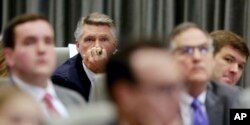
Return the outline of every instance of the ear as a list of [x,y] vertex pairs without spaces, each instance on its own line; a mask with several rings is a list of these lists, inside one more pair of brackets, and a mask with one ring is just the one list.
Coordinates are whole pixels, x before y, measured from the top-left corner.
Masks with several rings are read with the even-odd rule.
[[[123,105],[125,106],[130,105],[133,103],[136,96],[135,95],[134,88],[133,88],[128,84],[130,83],[125,83],[130,81],[125,80],[120,80],[115,82],[119,82],[115,84],[112,90],[113,91],[113,95],[114,99],[117,103],[119,105]],[[131,104],[129,104],[130,102]]]
[[4,48],[3,52],[4,50],[4,55],[6,63],[10,68],[13,67],[14,63],[14,50],[10,48]]
[[78,41],[74,41],[76,42],[76,48],[78,52],[80,52],[80,48],[78,47],[80,47],[80,43]]

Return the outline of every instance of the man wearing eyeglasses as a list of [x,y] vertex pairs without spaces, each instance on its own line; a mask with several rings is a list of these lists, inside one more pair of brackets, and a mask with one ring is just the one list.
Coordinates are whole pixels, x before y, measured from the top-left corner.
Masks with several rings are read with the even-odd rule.
[[159,41],[153,40],[142,40],[138,41],[131,42],[135,44],[129,45],[116,54],[112,56],[107,65],[107,88],[113,102],[117,105],[118,113],[118,121],[117,125],[173,125],[171,124],[179,125],[180,121],[179,105],[179,95],[182,89],[182,79],[183,77],[179,69],[178,64],[171,55],[166,49],[164,45],[159,44],[158,45]]
[[186,83],[187,91],[182,95],[181,108],[181,112],[184,125],[229,125],[229,109],[238,106],[238,98],[239,94],[238,89],[230,86],[214,83],[216,82],[211,81],[212,70],[213,64],[212,59],[213,49],[212,42],[213,42],[208,33],[195,24],[191,23],[183,23],[176,27],[173,31],[170,36],[171,48],[176,58],[183,68],[183,72],[186,77],[185,85]]

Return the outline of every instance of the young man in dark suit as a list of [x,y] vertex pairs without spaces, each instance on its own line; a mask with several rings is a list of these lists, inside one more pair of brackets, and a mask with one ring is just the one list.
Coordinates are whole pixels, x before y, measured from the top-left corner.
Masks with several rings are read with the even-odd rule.
[[104,68],[107,60],[109,56],[113,54],[116,50],[118,44],[117,39],[116,30],[112,19],[111,19],[106,15],[99,13],[92,13],[86,17],[82,17],[79,22],[76,29],[75,34],[75,40],[77,49],[79,53],[75,56],[66,61],[65,63],[59,66],[52,77],[53,82],[61,86],[77,91],[87,102],[89,99],[91,89],[95,82],[95,75],[99,73],[104,73]]

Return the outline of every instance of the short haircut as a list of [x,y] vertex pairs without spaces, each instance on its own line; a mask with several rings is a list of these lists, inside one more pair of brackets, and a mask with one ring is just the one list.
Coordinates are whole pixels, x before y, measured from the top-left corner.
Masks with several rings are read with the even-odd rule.
[[175,37],[187,30],[192,28],[197,29],[201,31],[206,35],[209,37],[209,36],[208,32],[207,32],[201,28],[201,27],[194,23],[188,22],[184,22],[184,23],[177,25],[173,30],[169,36],[169,39],[171,43]]
[[190,29],[197,29],[204,33],[207,36],[209,44],[211,44],[211,46],[213,49],[212,45],[213,41],[211,37],[207,31],[202,29],[200,26],[194,23],[188,22],[184,22],[184,23],[177,25],[173,30],[169,36],[168,39],[170,43],[169,45],[170,49],[174,49],[176,46],[174,39],[179,35],[184,32]]
[[36,14],[33,14],[29,13],[31,14],[26,14],[20,15],[16,17],[9,23],[8,24],[5,28],[3,34],[3,42],[4,48],[14,48],[15,46],[15,29],[18,25],[28,22],[39,20],[43,20],[47,22],[49,21],[44,17],[44,16]]
[[107,15],[96,12],[92,13],[86,17],[82,17],[78,22],[74,35],[75,36],[75,40],[78,41],[83,33],[84,31],[83,26],[85,25],[83,24],[96,25],[105,25],[111,28],[111,32],[116,41],[117,41],[118,37],[117,39],[117,32],[114,24],[112,19],[108,16]]
[[214,44],[213,42],[214,48],[214,55],[216,55],[224,46],[228,46],[232,47],[238,51],[243,55],[247,57],[245,58],[248,59],[249,55],[250,51],[249,53],[249,49],[247,45],[247,44],[243,38],[232,32],[223,30],[219,30],[215,31],[212,31],[214,32],[210,33],[213,39],[214,39]]
[[114,55],[112,55],[107,64],[106,70],[107,76],[107,89],[112,99],[112,90],[113,86],[117,83],[118,80],[126,80],[131,82],[127,83],[131,86],[135,86],[137,81],[137,79],[133,71],[131,64],[131,57],[136,51],[144,49],[154,49],[167,50],[166,46],[162,42],[158,40],[152,39],[142,40],[143,39],[139,40],[126,41],[131,43],[127,44],[126,44],[124,48],[123,48]]

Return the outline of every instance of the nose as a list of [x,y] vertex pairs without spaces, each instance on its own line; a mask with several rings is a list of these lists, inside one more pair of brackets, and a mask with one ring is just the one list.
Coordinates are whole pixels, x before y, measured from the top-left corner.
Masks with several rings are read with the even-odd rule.
[[237,63],[233,63],[230,67],[230,72],[236,73],[239,72],[239,68]]
[[97,38],[94,44],[94,47],[100,47],[100,42]]
[[39,54],[43,54],[45,52],[46,46],[45,41],[39,41],[37,45],[37,50]]
[[201,59],[201,53],[198,48],[195,48],[193,53],[193,57],[196,61],[197,60]]

